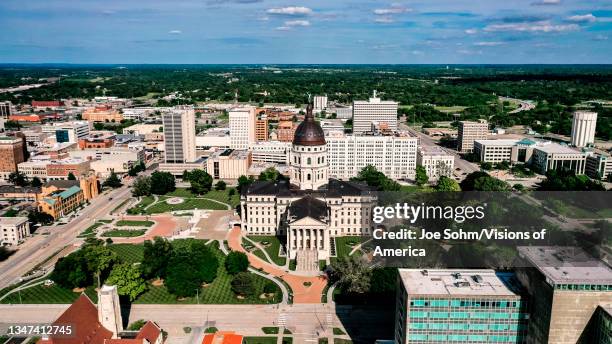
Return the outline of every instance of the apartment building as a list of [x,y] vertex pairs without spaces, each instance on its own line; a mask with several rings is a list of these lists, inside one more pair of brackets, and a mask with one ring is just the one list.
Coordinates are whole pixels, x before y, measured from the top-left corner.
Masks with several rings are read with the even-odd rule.
[[0,217],[0,246],[5,245],[11,245],[15,246],[21,243],[26,237],[30,235],[30,230],[29,221],[27,217]]
[[249,145],[256,142],[256,121],[257,121],[255,108],[250,106],[246,106],[242,107],[237,107],[229,110],[230,147],[232,149],[248,149]]
[[397,180],[411,179],[415,178],[417,159],[417,138],[404,133],[398,133],[391,135],[347,135],[341,132],[333,132],[326,136],[329,168],[329,177],[346,180],[356,176],[366,165],[372,165],[388,177]]
[[372,131],[373,126],[385,127],[392,131],[396,131],[398,128],[398,121],[397,119],[399,103],[394,101],[384,101],[377,97],[377,92],[373,91],[373,97],[366,101],[353,101],[353,133],[357,135]]
[[513,273],[500,273],[493,270],[473,270],[455,269],[437,270],[399,269],[399,284],[396,307],[395,343],[407,344],[444,343],[525,343],[526,325],[529,318],[525,301],[521,296],[520,284]]
[[452,175],[454,167],[454,156],[448,153],[441,148],[436,146],[434,147],[423,146],[418,148],[417,153],[417,165],[423,166],[429,178],[435,180],[442,176],[450,177]]
[[458,131],[458,143],[457,150],[462,153],[471,153],[474,148],[474,141],[486,139],[489,132],[488,127],[488,123],[482,120],[478,122],[464,121],[459,122]]

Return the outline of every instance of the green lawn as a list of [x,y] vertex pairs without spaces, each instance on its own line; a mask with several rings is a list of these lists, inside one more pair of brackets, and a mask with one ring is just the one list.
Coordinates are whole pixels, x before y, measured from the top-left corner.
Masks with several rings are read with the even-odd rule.
[[118,226],[137,227],[150,227],[152,226],[156,223],[152,221],[143,221],[125,220],[121,220],[116,222],[117,227]]
[[237,206],[240,202],[240,198],[237,192],[230,198],[229,194],[229,190],[233,188],[228,188],[225,190],[212,190],[207,193],[203,195],[199,195],[194,193],[188,188],[178,188],[172,192],[165,195],[171,197],[194,198],[207,198],[230,204],[233,207]]
[[347,339],[338,338],[334,338],[334,344],[352,344],[353,342],[351,340]]
[[183,203],[178,204],[174,205],[169,204],[165,201],[161,201],[153,205],[144,211],[148,214],[152,214],[163,213],[173,211],[187,210],[198,209],[221,210],[225,210],[228,208],[224,205],[210,200],[205,199],[191,198],[186,198]]
[[[20,302],[26,304],[68,304],[74,302],[81,293],[76,293],[71,290],[60,287],[56,285],[48,287],[42,285],[38,285],[24,290],[19,293],[13,293],[0,302],[4,304],[19,304]],[[93,287],[88,287],[85,292],[92,300],[93,302],[97,302],[97,294]]]
[[248,238],[263,245],[263,243],[268,243],[264,248],[274,263],[280,266],[284,266],[286,262],[286,257],[279,257],[279,250],[281,244],[277,236],[249,236]]
[[277,327],[262,327],[262,330],[264,334],[278,334],[279,332],[279,328]]
[[144,208],[145,208],[154,202],[154,200],[155,200],[153,196],[145,196],[147,197],[143,197],[139,203],[133,207],[129,209],[128,208],[128,213],[131,214],[140,214],[145,212]]
[[78,235],[78,238],[86,238],[95,236],[96,232],[96,229],[105,224],[105,223],[99,221],[90,226]]
[[[209,285],[201,290],[199,294],[199,303],[204,304],[259,304],[276,303],[282,301],[282,295],[280,289],[276,286],[276,295],[274,300],[266,299],[260,299],[259,297],[263,292],[264,286],[268,283],[274,283],[259,275],[254,275],[256,293],[252,296],[244,299],[238,299],[231,290],[231,277],[225,270],[224,264],[225,256],[222,251],[218,248],[218,242],[213,242],[211,247],[219,259],[219,268],[217,278]],[[190,297],[180,301],[173,295],[168,292],[165,286],[155,287],[149,285],[149,290],[140,296],[135,302],[139,304],[174,304],[178,303],[185,304],[197,304],[196,297]]]
[[276,344],[277,342],[277,338],[275,337],[276,336],[272,337],[258,336],[260,337],[244,337],[242,343],[245,344]]
[[132,264],[141,262],[143,258],[144,252],[144,246],[140,244],[139,245],[131,244],[113,244],[108,247],[117,254],[122,261]]
[[110,230],[105,232],[100,235],[103,237],[135,237],[140,236],[145,234],[146,230],[125,230],[113,229],[115,230]]
[[336,254],[337,258],[349,256],[350,252],[353,250],[354,246],[358,245],[367,239],[359,236],[348,236],[344,237],[335,237],[336,249]]

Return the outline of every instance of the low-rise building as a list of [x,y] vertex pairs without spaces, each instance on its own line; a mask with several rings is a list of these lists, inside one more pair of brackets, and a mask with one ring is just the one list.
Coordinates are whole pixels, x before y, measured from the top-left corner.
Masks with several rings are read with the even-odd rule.
[[525,343],[527,321],[529,317],[525,301],[521,295],[520,284],[513,273],[500,273],[493,270],[469,270],[459,269],[437,270],[399,269],[399,289],[397,295],[396,312],[395,343],[428,343],[432,342],[445,343],[457,342],[468,343]]
[[293,142],[295,132],[298,126],[294,121],[289,120],[287,121],[278,121],[278,125],[276,130],[277,140],[283,142]]
[[573,148],[555,143],[550,142],[548,143],[536,146],[533,150],[532,166],[541,173],[544,174],[550,170],[563,169],[567,169],[579,174],[585,174],[586,162],[586,153]]
[[37,187],[22,187],[10,185],[0,185],[0,199],[5,200],[13,199],[15,200],[32,201],[36,201],[37,195],[41,193],[41,188]]
[[38,210],[48,214],[57,219],[70,213],[87,201],[98,196],[99,192],[99,182],[96,176],[92,175],[76,180],[69,180],[53,181],[46,183],[41,189],[41,193],[37,196]]
[[123,115],[116,110],[107,106],[95,106],[97,107],[90,108],[84,111],[82,115],[83,120],[86,120],[90,122],[121,122],[123,119]]
[[81,149],[104,148],[109,148],[114,146],[115,140],[115,133],[110,131],[91,131],[88,137],[79,139],[78,142],[78,147]]
[[90,161],[78,158],[67,158],[56,160],[43,157],[43,159],[33,159],[29,161],[20,163],[18,166],[19,171],[29,178],[33,178],[36,177],[43,180],[58,180],[67,179],[71,174],[78,178],[80,176],[87,175],[90,170]]
[[185,171],[192,171],[198,169],[203,170],[207,170],[206,158],[200,158],[193,162],[175,163],[159,163],[158,171],[162,172],[166,172],[170,173],[176,177],[181,177]]
[[15,246],[22,242],[26,237],[30,235],[30,231],[29,222],[27,217],[0,217],[0,245],[13,245]]
[[611,177],[612,173],[612,157],[608,153],[602,152],[594,152],[596,153],[589,154],[586,159],[586,173],[589,177],[597,179],[607,179]]
[[417,149],[417,165],[423,166],[429,178],[433,179],[437,179],[442,176],[451,177],[454,167],[454,156],[450,154],[440,147],[434,146],[424,146]]
[[158,124],[153,124],[139,123],[125,128],[122,130],[123,134],[140,135],[144,135],[148,134],[157,133],[163,134],[163,129],[162,125]]
[[228,128],[212,128],[197,135],[195,139],[197,149],[222,148],[229,148],[231,144],[230,133]]
[[243,175],[247,175],[250,166],[252,162],[252,156],[250,151],[246,150],[237,150],[227,149],[225,150],[219,150],[212,154],[206,161],[207,171],[214,179],[235,180]]
[[260,142],[250,145],[249,149],[252,153],[252,158],[253,162],[275,163],[280,164],[289,164],[289,157],[291,150],[291,143],[286,142],[274,141],[268,141],[266,142]]
[[43,125],[41,129],[43,133],[48,133],[55,137],[57,143],[77,143],[81,139],[87,138],[90,133],[90,124],[86,121],[75,121],[71,122],[67,122],[55,123],[48,125]]

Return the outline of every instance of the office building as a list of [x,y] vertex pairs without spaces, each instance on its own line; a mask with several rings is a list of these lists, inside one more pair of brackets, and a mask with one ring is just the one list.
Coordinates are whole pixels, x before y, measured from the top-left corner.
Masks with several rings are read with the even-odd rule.
[[90,108],[84,111],[82,115],[82,119],[91,122],[110,122],[119,123],[124,119],[122,114],[116,110],[108,106],[95,106],[97,107]]
[[162,114],[165,149],[165,164],[178,163],[188,163],[196,161],[195,126],[195,112],[193,107],[185,106],[178,106]]
[[43,133],[47,133],[55,137],[57,143],[62,143],[66,142],[73,143],[77,143],[81,139],[87,138],[90,133],[90,126],[89,122],[85,121],[75,121],[69,122],[56,123],[48,125],[44,125],[40,128]]
[[376,196],[365,184],[328,179],[328,169],[325,138],[321,128],[314,119],[312,112],[312,105],[308,105],[305,121],[297,129],[292,146],[290,170],[292,186],[285,180],[277,182],[267,181],[255,182],[241,195],[241,227],[246,235],[278,235],[286,237],[287,257],[297,260],[297,270],[318,271],[318,259],[326,259],[336,250],[331,248],[334,242],[331,238],[338,236],[356,235],[371,235],[371,210],[376,201]]
[[298,125],[291,120],[286,120],[284,121],[279,121],[276,132],[278,141],[291,143],[294,139],[294,135]]
[[78,144],[79,149],[88,149],[105,148],[109,148],[114,146],[116,134],[112,131],[91,131],[88,137],[79,139]]
[[314,96],[313,103],[314,107],[314,111],[322,111],[327,109],[328,99],[327,95],[323,95],[325,96]]
[[398,128],[398,121],[397,116],[399,103],[392,101],[384,101],[377,97],[377,92],[373,91],[373,97],[366,101],[353,101],[353,133],[357,135],[372,131],[372,126],[375,125],[388,128],[391,131],[396,131]]
[[581,337],[579,343],[606,344],[612,344],[612,304],[603,304],[598,307],[585,332]]
[[396,133],[392,135],[347,135],[341,132],[333,132],[326,136],[329,166],[329,177],[345,180],[355,177],[366,165],[372,165],[388,177],[397,180],[413,179],[416,173],[417,153],[417,138],[404,133]]
[[22,242],[26,237],[30,235],[30,231],[29,222],[27,217],[0,217],[0,246],[5,245],[11,245],[15,246]]
[[597,119],[597,113],[593,112],[582,111],[578,111],[573,113],[573,118],[571,136],[571,145],[578,147],[585,147],[593,144],[595,139],[595,135]]
[[533,155],[531,164],[535,170],[540,172],[541,174],[545,174],[548,170],[567,169],[572,171],[576,174],[585,174],[586,162],[586,153],[570,147],[551,142],[546,142],[546,143],[533,147]]
[[251,152],[247,150],[241,150],[225,149],[223,150],[219,150],[213,153],[206,161],[206,171],[215,179],[232,180],[236,180],[241,176],[248,174],[248,170],[252,162]]
[[4,136],[0,138],[0,178],[6,181],[11,173],[16,172],[19,164],[25,161],[24,150],[24,141],[22,138],[8,137]]
[[5,102],[0,102],[0,119],[6,120],[10,120],[9,119],[12,114],[12,105],[10,101],[3,101]]
[[30,179],[36,177],[42,180],[63,180],[68,178],[71,174],[78,178],[80,176],[87,175],[90,170],[90,161],[84,159],[76,158],[51,159],[47,156],[38,156],[35,158],[18,164],[18,170],[23,174]]
[[328,109],[328,113],[336,114],[336,118],[339,119],[351,119],[353,115],[353,110],[352,106],[344,107],[340,107],[339,106],[332,108]]
[[282,164],[288,164],[291,150],[291,143],[276,141],[268,141],[266,142],[259,142],[251,145],[249,149],[252,153],[252,158],[253,162],[273,163]]
[[395,337],[395,343],[407,344],[446,343],[525,343],[526,323],[529,317],[526,311],[526,302],[521,295],[521,287],[515,275],[511,273],[500,273],[493,270],[464,270],[458,269],[440,270],[399,269],[399,286],[397,295]]
[[267,117],[265,114],[261,114],[263,115],[258,115],[258,116],[255,123],[255,137],[256,141],[260,142],[263,141],[267,141],[269,138],[269,125]]
[[612,157],[608,153],[602,152],[596,152],[587,155],[586,160],[586,167],[585,171],[588,176],[595,179],[602,179],[606,180],[612,177]]
[[434,146],[424,146],[417,149],[417,165],[423,166],[429,178],[435,180],[442,176],[450,177],[452,175],[454,167],[454,156],[448,153],[440,147]]
[[197,149],[204,150],[212,148],[229,148],[231,144],[230,132],[228,128],[212,128],[200,133],[196,136],[196,145]]
[[486,139],[489,132],[488,127],[488,123],[482,120],[478,122],[464,121],[459,122],[458,131],[458,143],[457,150],[461,153],[471,153],[474,148],[474,141]]
[[517,269],[517,276],[529,294],[531,319],[529,323],[528,334],[528,343],[535,343],[575,344],[581,342],[580,339],[592,318],[597,308],[601,305],[610,305],[612,301],[612,269],[600,260],[591,256],[579,247],[555,247],[531,246],[518,248],[519,254],[524,260],[523,268]]
[[237,107],[229,110],[230,147],[232,149],[248,149],[249,145],[256,142],[256,135],[255,131],[256,125],[256,115],[255,108],[250,106],[243,107]]

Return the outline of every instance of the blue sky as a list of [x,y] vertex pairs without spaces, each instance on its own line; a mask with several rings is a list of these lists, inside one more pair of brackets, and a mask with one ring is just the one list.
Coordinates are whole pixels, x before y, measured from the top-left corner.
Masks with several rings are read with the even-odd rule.
[[0,63],[326,63],[612,63],[612,0],[422,0],[418,1],[322,0],[281,1],[270,0],[0,0]]

